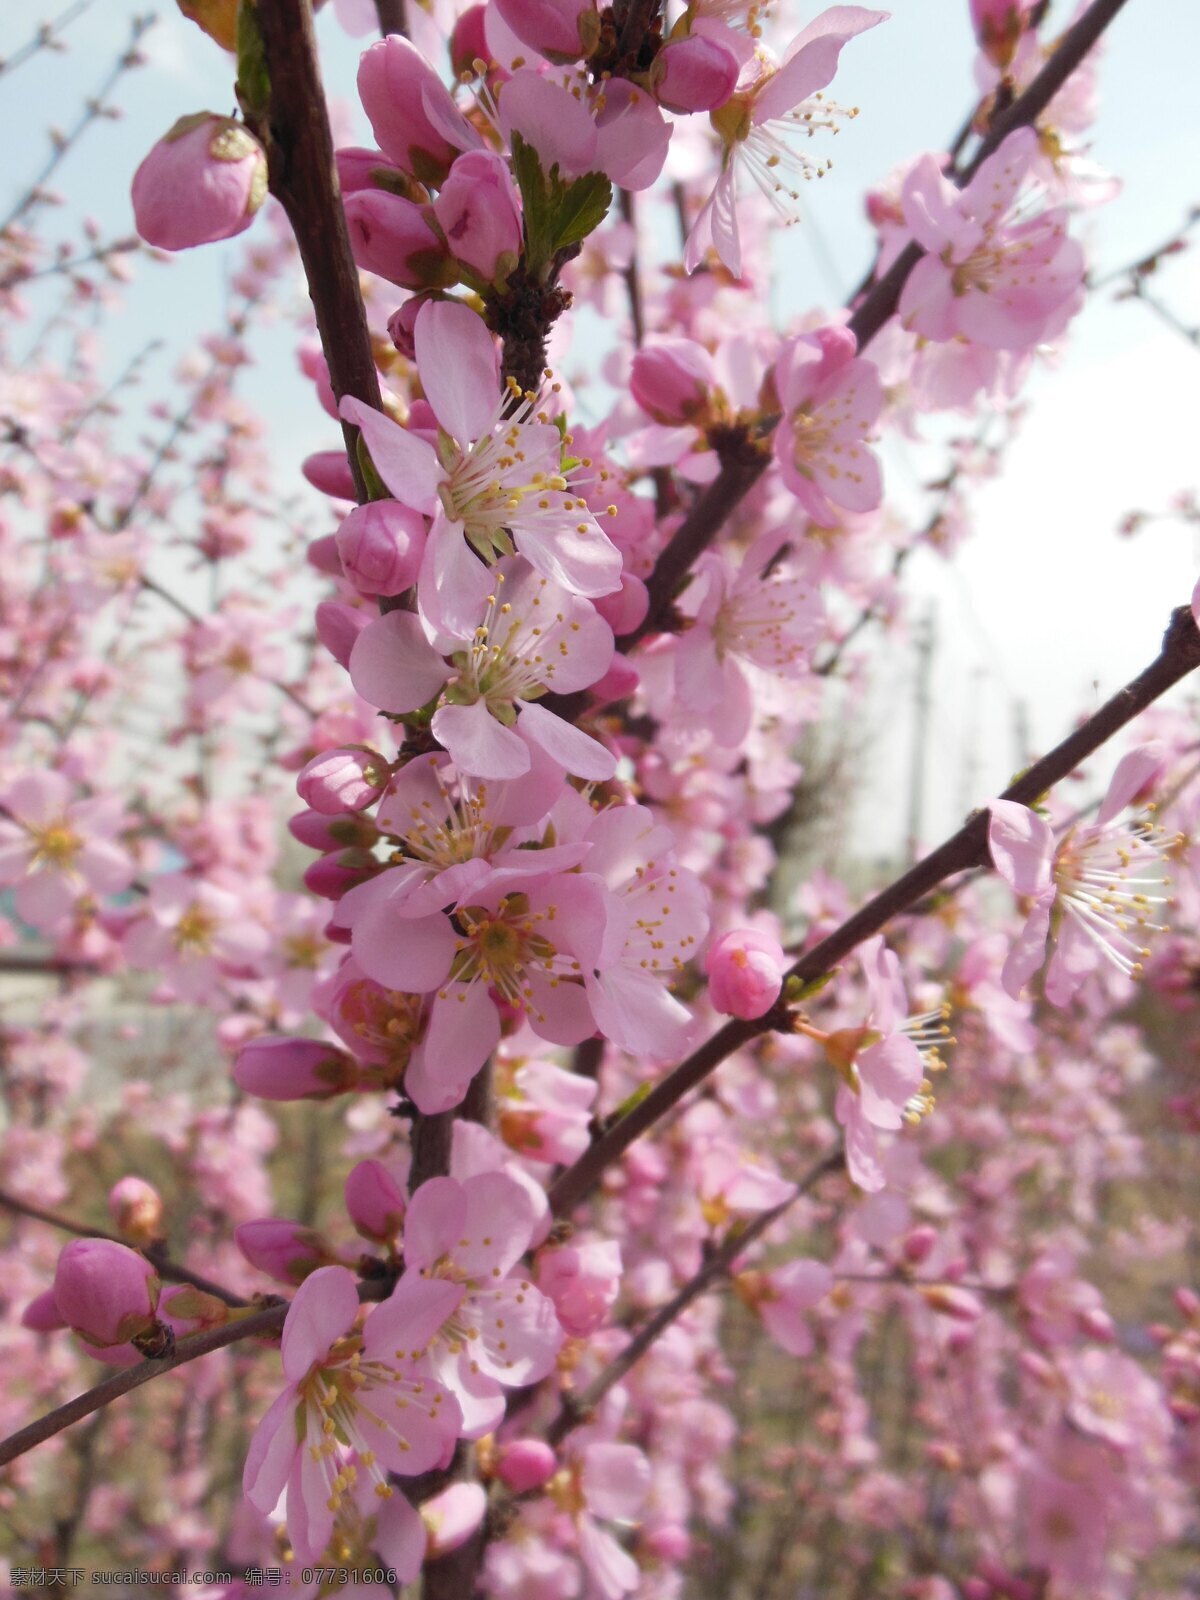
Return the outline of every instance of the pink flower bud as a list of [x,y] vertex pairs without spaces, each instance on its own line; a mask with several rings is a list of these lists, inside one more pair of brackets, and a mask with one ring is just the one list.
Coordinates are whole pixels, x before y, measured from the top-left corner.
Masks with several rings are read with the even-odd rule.
[[554,1303],[560,1322],[568,1334],[585,1338],[605,1324],[620,1287],[621,1265],[620,1245],[615,1241],[593,1240],[541,1251],[537,1257],[537,1285]]
[[27,1305],[21,1315],[21,1325],[34,1332],[47,1333],[63,1329],[68,1325],[58,1309],[53,1287],[45,1290]]
[[421,1504],[420,1512],[429,1536],[427,1558],[434,1559],[462,1546],[480,1527],[487,1509],[486,1493],[479,1483],[457,1482]]
[[310,541],[305,553],[305,559],[315,570],[331,577],[340,578],[344,576],[344,570],[334,534],[329,534]]
[[431,209],[383,191],[360,191],[346,197],[344,207],[353,256],[359,266],[399,286],[414,289],[448,286],[457,281],[457,271],[444,242],[427,219]]
[[108,1194],[109,1211],[118,1230],[137,1245],[146,1245],[162,1237],[164,1208],[162,1200],[156,1189],[143,1179],[130,1175],[118,1180]]
[[951,1286],[935,1285],[919,1290],[925,1302],[933,1311],[957,1321],[968,1323],[977,1322],[983,1312],[977,1297],[969,1291]]
[[355,507],[343,521],[336,535],[336,543],[345,575],[360,593],[370,596],[391,596],[401,594],[416,581],[426,541],[425,518],[397,500],[383,499]]
[[345,1187],[345,1201],[347,1212],[356,1231],[365,1238],[377,1243],[386,1244],[394,1240],[402,1229],[406,1208],[406,1201],[403,1193],[385,1166],[380,1161],[368,1159],[358,1163],[347,1176]]
[[1100,1307],[1089,1307],[1081,1311],[1078,1318],[1080,1329],[1085,1335],[1101,1343],[1115,1343],[1116,1330],[1110,1315]]
[[1179,1286],[1173,1292],[1173,1297],[1178,1308],[1182,1315],[1192,1321],[1200,1321],[1200,1295],[1186,1286]]
[[284,1219],[261,1219],[239,1225],[234,1231],[235,1244],[251,1265],[282,1284],[297,1285],[319,1267],[338,1263],[338,1258],[327,1241],[318,1231]]
[[689,34],[668,42],[655,59],[651,73],[652,86],[659,104],[674,112],[685,113],[712,111],[724,104],[734,92],[741,70],[737,57],[716,39],[700,34]]
[[393,313],[387,324],[389,336],[398,352],[409,361],[415,360],[415,325],[416,317],[425,300],[421,297],[411,297]]
[[262,148],[241,122],[206,112],[181,117],[141,163],[133,179],[132,196],[137,231],[146,242],[163,250],[176,251],[231,237],[247,228],[267,194],[267,160]]
[[557,1457],[552,1447],[543,1441],[533,1438],[520,1438],[501,1446],[498,1456],[496,1472],[501,1481],[515,1493],[522,1493],[539,1488],[551,1479],[557,1469]]
[[374,802],[386,786],[391,772],[385,757],[367,747],[349,746],[326,751],[311,759],[298,774],[296,786],[301,799],[314,810],[329,815],[360,810]]
[[305,1099],[324,1099],[355,1089],[359,1080],[359,1065],[346,1051],[317,1040],[285,1037],[262,1037],[248,1042],[239,1053],[233,1067],[234,1082],[245,1092],[266,1100],[284,1102]]
[[369,879],[383,869],[383,864],[366,850],[354,847],[331,854],[324,855],[310,865],[303,875],[304,884],[311,892],[323,898],[337,900],[352,887]]
[[969,0],[972,23],[980,47],[994,65],[1002,70],[1010,64],[1021,36],[1030,26],[1031,15],[1038,0]]
[[472,151],[458,157],[432,207],[454,257],[487,282],[505,278],[517,263],[522,244],[523,227],[520,200],[506,161],[499,154],[489,151]]
[[647,1551],[659,1560],[677,1566],[688,1559],[692,1549],[690,1537],[685,1527],[677,1523],[667,1523],[658,1527],[645,1531],[641,1541]]
[[[424,184],[439,187],[459,150],[477,146],[480,140],[462,115],[442,81],[415,47],[399,35],[391,35],[367,49],[361,57],[357,80],[360,97],[380,149]],[[457,145],[447,140],[445,128],[461,127],[461,141]],[[426,108],[432,106],[437,114],[436,126]]]
[[369,849],[378,837],[378,830],[373,820],[358,813],[345,813],[329,816],[307,809],[290,818],[287,824],[289,831],[298,842],[312,849],[323,852],[335,852],[341,849],[356,847]]
[[709,999],[716,1010],[747,1021],[762,1017],[777,1002],[788,963],[782,948],[776,939],[755,929],[739,929],[726,934],[711,946],[706,956],[705,967],[709,977]]
[[591,0],[495,0],[497,12],[519,40],[551,61],[572,62],[589,53],[599,38],[600,18]]
[[301,464],[301,471],[306,480],[320,492],[336,499],[354,502],[356,495],[356,488],[345,450],[318,451],[308,456]]
[[927,1260],[937,1242],[938,1235],[935,1229],[926,1224],[912,1229],[903,1241],[903,1256],[910,1265],[918,1265]]
[[326,600],[321,602],[316,609],[316,632],[321,643],[341,666],[347,667],[352,650],[359,634],[372,618],[368,613],[343,601]]
[[596,609],[618,637],[634,632],[644,620],[649,611],[649,596],[644,580],[631,573],[623,573],[621,577],[621,588],[614,593],[596,598],[593,602]]
[[449,42],[449,50],[452,68],[457,79],[471,73],[476,60],[488,61],[490,53],[487,41],[485,24],[486,6],[481,3],[469,7],[459,15],[454,25]]
[[58,1310],[68,1326],[91,1343],[103,1347],[124,1344],[154,1327],[160,1284],[153,1267],[141,1254],[117,1242],[99,1239],[76,1239],[66,1246],[59,1257],[54,1280],[54,1295]]
[[603,676],[589,687],[588,692],[599,705],[629,698],[638,688],[641,676],[638,666],[619,654],[614,656],[612,664]]
[[706,409],[709,395],[717,381],[710,354],[700,345],[688,339],[671,339],[648,345],[638,351],[633,361],[630,378],[630,391],[636,403],[656,421],[667,426],[677,426],[691,421]]

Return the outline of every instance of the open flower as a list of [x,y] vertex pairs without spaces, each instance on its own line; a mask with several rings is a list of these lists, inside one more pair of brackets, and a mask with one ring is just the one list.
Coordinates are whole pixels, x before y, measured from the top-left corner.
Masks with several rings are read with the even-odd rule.
[[116,796],[71,801],[72,785],[61,773],[46,771],[19,776],[4,792],[0,822],[0,886],[15,886],[15,907],[23,919],[42,932],[52,932],[64,923],[82,897],[117,893],[127,888],[133,879],[134,867],[126,851],[114,841],[125,820]]
[[1162,931],[1153,919],[1155,907],[1168,902],[1160,865],[1171,841],[1141,820],[1121,820],[1121,814],[1156,775],[1164,760],[1160,747],[1151,744],[1130,752],[1119,762],[1094,824],[1072,827],[1057,844],[1051,824],[1025,806],[1000,799],[990,804],[989,845],[994,866],[1017,894],[1033,900],[1026,923],[1012,946],[1001,976],[1005,988],[1014,998],[1043,963],[1048,940],[1054,945],[1045,980],[1045,996],[1055,1006],[1065,1006],[1103,959],[1130,977],[1138,976],[1149,950],[1142,942],[1149,931]]
[[[312,1273],[298,1289],[284,1323],[281,1353],[287,1385],[263,1418],[250,1445],[242,1484],[248,1500],[266,1516],[272,1512],[286,1489],[288,1532],[300,1561],[318,1560],[328,1546],[340,1511],[358,1515],[348,1496],[360,1477],[367,1477],[380,1501],[395,1494],[386,1474],[416,1475],[448,1462],[462,1419],[457,1402],[439,1383],[413,1368],[437,1324],[438,1311],[410,1296],[405,1325],[398,1328],[394,1315],[377,1322],[379,1310],[370,1316],[362,1333],[354,1331],[360,1301],[352,1272],[334,1265]],[[403,1341],[406,1353],[397,1357],[394,1347]]]

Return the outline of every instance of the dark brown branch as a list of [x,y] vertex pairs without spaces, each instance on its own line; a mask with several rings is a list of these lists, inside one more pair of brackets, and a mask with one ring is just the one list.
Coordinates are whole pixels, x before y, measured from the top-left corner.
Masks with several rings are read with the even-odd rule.
[[[566,1216],[592,1191],[605,1169],[691,1090],[698,1086],[733,1052],[765,1032],[789,1027],[789,1011],[783,1005],[754,1022],[729,1021],[655,1086],[647,1096],[610,1127],[558,1180],[549,1193],[554,1215]],[[1174,611],[1158,658],[1040,761],[1032,766],[999,797],[1029,806],[1170,688],[1200,666],[1200,635],[1188,606]],[[825,939],[798,958],[787,974],[805,985],[825,976],[849,953],[948,877],[988,864],[987,810],[979,810],[951,837],[865,905]]]
[[375,0],[376,9],[381,35],[385,37],[390,34],[408,35],[408,29],[406,0]]
[[[379,410],[381,398],[362,297],[343,212],[309,0],[258,0],[257,13],[270,81],[270,106],[268,116],[251,119],[254,130],[267,149],[270,189],[285,209],[300,251],[334,396],[350,395]],[[348,454],[357,477],[356,431],[344,425]]]

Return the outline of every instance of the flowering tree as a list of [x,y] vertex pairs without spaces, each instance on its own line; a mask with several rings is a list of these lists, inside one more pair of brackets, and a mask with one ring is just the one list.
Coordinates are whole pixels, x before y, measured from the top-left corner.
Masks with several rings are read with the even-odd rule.
[[[224,326],[179,370],[177,404],[131,447],[119,429],[131,375],[107,387],[86,330],[137,241],[49,245],[43,174],[0,235],[0,288],[17,320],[37,278],[61,278],[66,299],[28,356],[6,352],[0,876],[7,966],[60,984],[5,1025],[8,1384],[4,1498],[15,1587],[39,1590],[74,1565],[207,1575],[207,1591],[399,1592],[441,1597],[904,1594],[918,1600],[1044,1600],[1193,1593],[1200,1441],[1200,1308],[1179,1195],[1130,1208],[1133,1182],[1160,1182],[1148,1124],[1197,1034],[1196,731],[1189,711],[1155,704],[1200,664],[1195,604],[1179,603],[1148,666],[933,850],[865,898],[817,867],[784,894],[778,868],[801,821],[801,742],[854,696],[871,623],[903,621],[902,564],[922,544],[952,549],[981,453],[954,442],[920,527],[887,506],[887,440],[942,415],[1003,420],[1088,297],[1078,212],[1112,190],[1086,157],[1098,43],[1124,0],[1091,0],[1057,36],[1033,0],[972,0],[981,96],[950,151],[917,153],[867,197],[878,254],[848,305],[771,327],[763,300],[768,244],[850,112],[828,96],[842,57],[889,18],[854,5],[796,19],[735,0],[333,4],[343,27],[373,32],[357,81],[376,147],[334,149],[308,0],[179,0],[230,61],[239,113],[182,116],[130,178],[140,238],[167,253],[252,231]],[[330,444],[303,464],[325,510],[279,486],[236,381],[257,315],[285,308]],[[88,1078],[118,994],[161,1007],[165,1026],[107,1101]],[[613,326],[602,405],[554,367],[574,307],[591,302]],[[155,575],[165,529],[188,553],[186,594]],[[1075,806],[1062,784],[1081,768],[1109,779],[1099,807]],[[1200,1130],[1195,1091],[1170,1101],[1178,1136]],[[298,253],[317,333],[286,297]],[[637,244],[678,232],[652,265]]]

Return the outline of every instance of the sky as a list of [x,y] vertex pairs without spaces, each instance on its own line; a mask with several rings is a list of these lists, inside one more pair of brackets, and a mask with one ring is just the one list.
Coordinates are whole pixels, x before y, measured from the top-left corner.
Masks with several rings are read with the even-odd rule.
[[[1172,607],[1188,599],[1200,567],[1195,531],[1176,521],[1155,522],[1134,539],[1116,532],[1127,510],[1159,510],[1200,479],[1200,353],[1139,304],[1113,304],[1111,292],[1095,297],[1073,326],[1063,351],[1031,382],[1027,415],[1000,476],[975,496],[975,533],[951,563],[922,552],[905,570],[915,618],[931,617],[935,638],[922,834],[932,844],[1007,782],[1018,762],[1013,715],[1023,705],[1031,754],[1041,753],[1152,658]],[[916,152],[945,145],[971,101],[973,53],[966,0],[893,0],[891,20],[847,48],[833,93],[861,111],[836,140],[834,172],[805,191],[807,219],[777,240],[775,305],[785,311],[836,304],[871,259],[871,234],[861,211],[863,191]],[[151,143],[186,111],[233,109],[229,59],[171,7],[94,0],[64,33],[65,52],[41,54],[0,79],[0,204],[5,211],[48,152],[47,125],[69,128],[123,46],[134,10],[159,12],[143,46],[150,66],[128,76],[121,89],[122,118],[95,127],[56,173],[63,222],[85,210],[96,217],[106,238],[132,230],[128,180]],[[1130,0],[1107,34],[1092,156],[1123,182],[1118,199],[1076,220],[1098,278],[1168,238],[1200,197],[1200,109],[1194,87],[1200,50],[1200,7],[1191,0]],[[179,257],[168,266],[140,264],[138,292],[105,330],[105,357],[114,372],[151,338],[165,341],[149,367],[148,384],[167,389],[172,360],[216,318],[237,260],[236,241]],[[858,736],[873,795],[856,813],[859,847],[882,858],[903,850],[913,747],[914,648],[894,636],[883,645]],[[258,366],[246,375],[245,394],[271,418],[283,482],[305,453],[332,443],[329,426],[296,372],[292,330],[280,322],[255,333]],[[352,86],[358,50],[327,11],[318,19],[327,84],[342,100],[347,133],[365,137]],[[887,485],[901,511],[918,515],[921,482],[938,457],[916,444],[887,451]],[[1159,293],[1187,323],[1200,323],[1200,283],[1190,256],[1163,272]],[[58,6],[13,0],[0,8],[0,57],[9,56]],[[594,330],[576,344],[574,359],[587,359]],[[1060,2],[1050,17],[1065,23],[1074,9]],[[33,327],[49,301],[32,295]],[[1101,788],[1110,767],[1101,756],[1095,774]],[[793,12],[799,26],[813,15],[805,6]]]

